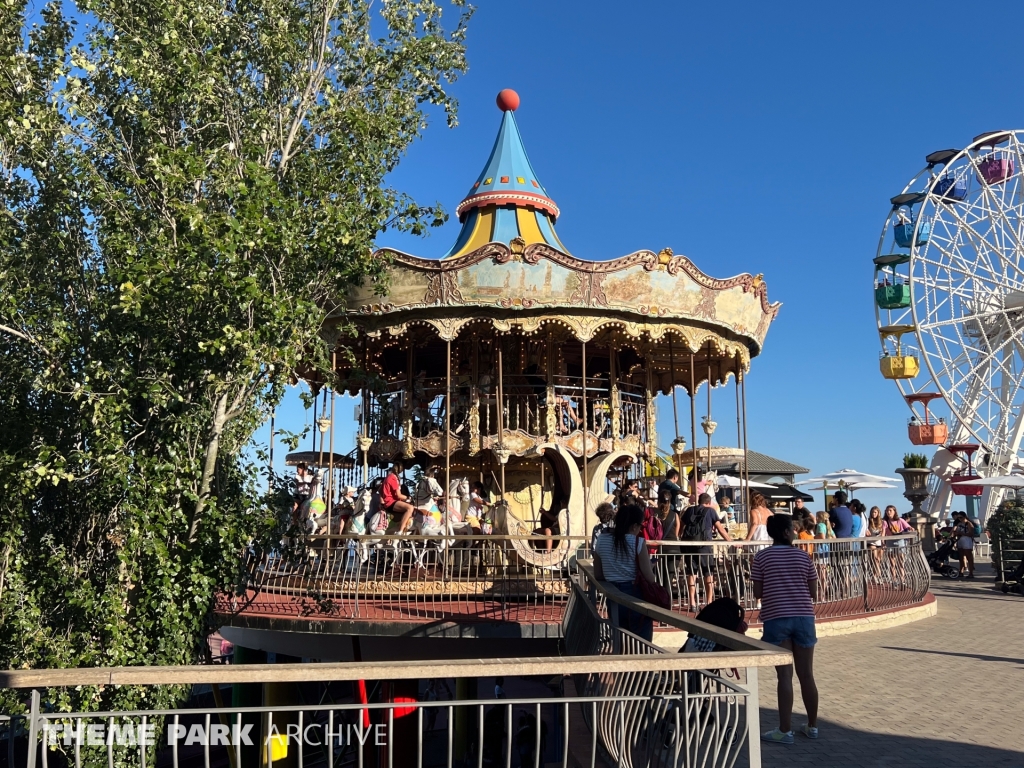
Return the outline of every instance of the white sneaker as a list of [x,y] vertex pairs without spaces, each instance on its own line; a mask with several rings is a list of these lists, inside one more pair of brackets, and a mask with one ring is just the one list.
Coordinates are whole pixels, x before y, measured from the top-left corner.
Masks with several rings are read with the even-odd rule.
[[777,728],[762,735],[762,741],[779,744],[792,745],[794,742],[794,736],[792,731],[788,732],[783,732]]
[[818,728],[809,726],[808,724],[804,724],[800,729],[799,732],[809,739],[818,739],[819,735]]

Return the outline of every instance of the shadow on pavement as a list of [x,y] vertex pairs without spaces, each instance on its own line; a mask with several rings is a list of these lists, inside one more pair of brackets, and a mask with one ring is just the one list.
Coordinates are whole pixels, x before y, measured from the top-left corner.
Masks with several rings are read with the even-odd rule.
[[[1024,768],[1024,752],[969,743],[874,732],[855,727],[848,727],[826,720],[819,720],[820,738],[814,742],[797,733],[794,745],[762,744],[762,768],[785,768],[791,766],[817,766],[821,768],[934,768],[938,766],[954,766],[961,768]],[[768,731],[777,725],[777,711],[763,709],[761,715],[762,731]],[[938,706],[935,715],[952,723],[957,719]],[[880,722],[856,724],[868,728],[895,725]],[[806,722],[801,714],[794,714],[794,729]],[[745,768],[749,765],[745,757],[736,764]],[[968,720],[963,720],[967,733],[973,730]],[[929,703],[921,701],[920,705],[925,708]]]
[[963,653],[947,651],[912,648],[893,646],[880,646],[884,649],[914,653],[919,653],[948,656],[975,659],[983,661],[1001,662],[1015,664],[1024,664],[1024,659],[978,654]]

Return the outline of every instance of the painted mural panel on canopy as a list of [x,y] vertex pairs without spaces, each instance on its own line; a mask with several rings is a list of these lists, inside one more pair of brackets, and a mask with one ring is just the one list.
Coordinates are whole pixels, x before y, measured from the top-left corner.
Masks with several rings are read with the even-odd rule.
[[665,271],[647,271],[639,264],[623,271],[608,275],[601,284],[610,307],[622,308],[635,310],[640,306],[657,307],[665,310],[671,315],[697,316],[702,297],[701,287],[685,274],[672,275]]
[[[389,275],[388,290],[386,297],[366,298],[367,303],[383,301],[398,306],[423,304],[429,285],[429,275],[423,272],[405,269],[392,268],[388,270]],[[364,293],[372,293],[372,285],[364,286]]]
[[739,285],[719,292],[716,297],[716,319],[720,322],[725,323],[739,333],[755,335],[764,314],[763,310],[754,293],[745,290]]
[[539,305],[567,304],[578,282],[575,273],[551,262],[542,260],[536,264],[517,262],[499,264],[491,260],[485,260],[458,272],[459,288],[466,303],[492,304],[505,298],[527,298]]

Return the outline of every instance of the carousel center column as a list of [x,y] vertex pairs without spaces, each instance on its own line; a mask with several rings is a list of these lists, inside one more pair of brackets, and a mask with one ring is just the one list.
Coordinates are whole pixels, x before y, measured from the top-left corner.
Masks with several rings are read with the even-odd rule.
[[657,459],[657,443],[656,420],[654,377],[652,367],[653,357],[644,361],[644,366],[646,371],[645,414],[647,425],[647,441],[644,447],[648,461],[652,462]]
[[612,450],[618,450],[620,446],[621,422],[621,405],[617,377],[616,356],[617,352],[614,334],[609,343],[609,360],[610,398],[612,442]]
[[553,373],[553,357],[551,353],[552,343],[551,332],[548,328],[547,335],[547,340],[545,356],[546,360],[546,438],[548,443],[554,443],[558,432],[558,417],[556,405],[556,398]]

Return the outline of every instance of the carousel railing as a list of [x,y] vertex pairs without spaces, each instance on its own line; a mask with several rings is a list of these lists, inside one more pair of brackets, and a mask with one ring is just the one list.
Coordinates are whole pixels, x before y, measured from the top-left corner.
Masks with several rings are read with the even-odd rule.
[[218,596],[218,612],[347,619],[417,621],[457,618],[468,620],[558,624],[561,620],[570,590],[568,575],[574,570],[576,559],[589,557],[589,538],[564,536],[454,535],[442,536],[376,535],[313,535],[286,547],[266,552],[248,551],[244,554],[244,579],[233,593]]
[[406,382],[389,382],[382,392],[367,393],[364,403],[366,411],[363,416],[366,434],[375,441],[387,438],[404,439],[405,428]]
[[[795,545],[808,553],[815,565],[819,581],[818,598],[815,604],[815,617],[821,621],[895,609],[920,603],[927,593],[931,581],[917,533],[886,537],[797,541]],[[716,597],[727,595],[737,600],[746,610],[748,623],[758,623],[758,600],[754,597],[750,571],[753,559],[758,551],[767,545],[763,542],[714,542],[710,543],[711,555],[692,555],[683,551],[688,545],[678,542],[651,542],[652,548],[657,548],[654,565],[658,579],[669,591],[674,611],[695,614],[694,606],[705,605]],[[688,581],[691,574],[695,576],[693,601],[689,593]],[[713,595],[707,593],[706,575],[713,576]]]
[[[495,376],[484,377],[474,387],[462,375],[451,382],[451,429],[456,435],[472,428],[470,416],[474,402],[478,405],[480,435],[495,436],[503,429],[535,435],[546,435],[549,426],[548,413],[553,408],[555,434],[566,435],[585,427],[596,436],[625,438],[634,435],[646,442],[647,422],[647,396],[642,386],[624,382],[617,383],[619,419],[618,435],[614,435],[613,411],[616,401],[607,378],[589,378],[585,403],[582,377],[556,376],[550,386],[536,374],[517,374],[504,377],[500,405]],[[411,385],[407,379],[389,382],[381,391],[368,393],[365,399],[365,433],[373,440],[393,439],[404,440],[408,429],[416,439],[445,429],[448,385],[446,378],[414,378]]]
[[632,435],[638,435],[642,443],[647,441],[647,399],[643,386],[628,384],[618,384],[619,395],[620,427],[618,437],[622,438]]
[[[252,551],[245,553],[245,578],[234,594],[220,595],[217,607],[219,612],[348,619],[422,621],[449,619],[535,623],[561,622],[577,560],[590,557],[588,537],[555,537],[495,535],[447,536],[376,536],[334,535],[310,537],[292,546],[263,553]],[[893,537],[799,542],[815,563],[820,582],[815,618],[829,621],[921,604],[929,588],[929,572],[916,533]],[[713,553],[698,560],[682,551],[681,542],[651,542],[657,579],[670,591],[673,611],[690,615],[716,597],[731,596],[746,609],[749,623],[758,623],[758,606],[750,576],[751,561],[764,542],[709,542]],[[691,602],[687,576],[695,574],[694,596]],[[713,576],[713,594],[708,596],[705,575]]]

